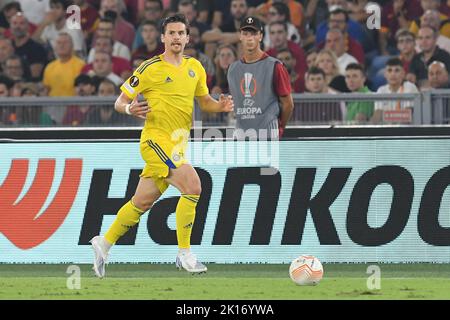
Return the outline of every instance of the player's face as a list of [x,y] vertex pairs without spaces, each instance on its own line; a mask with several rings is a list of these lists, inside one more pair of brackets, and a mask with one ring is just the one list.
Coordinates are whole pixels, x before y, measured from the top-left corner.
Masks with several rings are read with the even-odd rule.
[[189,35],[188,37],[185,23],[177,22],[167,24],[165,32],[161,37],[161,41],[164,43],[166,52],[171,52],[175,54],[179,54],[183,52],[185,46],[189,41]]
[[245,29],[240,31],[240,40],[242,44],[244,51],[253,51],[257,49],[260,45],[260,43],[262,40],[262,33],[258,31],[251,29]]

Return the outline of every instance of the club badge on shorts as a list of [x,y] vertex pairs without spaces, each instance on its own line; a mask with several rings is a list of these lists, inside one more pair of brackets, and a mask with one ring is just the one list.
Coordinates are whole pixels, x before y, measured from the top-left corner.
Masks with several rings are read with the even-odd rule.
[[132,76],[129,81],[131,87],[135,87],[139,85],[139,78],[136,76]]
[[195,76],[195,72],[191,69],[190,68],[188,73],[190,77],[194,78]]

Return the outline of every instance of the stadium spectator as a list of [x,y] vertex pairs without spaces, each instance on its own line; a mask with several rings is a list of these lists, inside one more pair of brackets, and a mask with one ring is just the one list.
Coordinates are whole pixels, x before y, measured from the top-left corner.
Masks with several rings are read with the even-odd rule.
[[[300,120],[303,122],[313,122],[328,123],[331,121],[343,121],[342,111],[346,109],[344,104],[342,105],[338,102],[303,102],[297,104],[294,110],[295,118]],[[311,67],[308,71],[305,77],[306,92],[318,94],[336,94],[336,91],[327,86],[326,80],[326,76],[323,70],[317,67]]]
[[81,72],[82,69],[85,64],[85,61],[74,55],[72,37],[67,33],[59,33],[55,43],[55,52],[58,58],[47,65],[44,71],[43,84],[48,88],[48,95],[53,97],[66,96],[75,96],[75,90],[74,81]]
[[[196,21],[208,24],[209,20],[210,20],[209,16],[212,15],[213,10],[214,6],[214,0],[196,0],[192,1],[194,5],[194,8],[197,13]],[[171,0],[170,3],[169,11],[168,15],[176,14],[178,9],[179,11],[179,4],[183,1],[181,0]],[[191,20],[188,21],[191,22]]]
[[14,48],[10,39],[0,38],[0,73],[2,73],[4,72],[3,67],[4,69],[4,64],[7,58],[11,57],[14,53]]
[[32,0],[18,0],[21,6],[23,13],[27,19],[31,24],[38,25],[43,21],[46,15],[50,10],[50,0],[38,0],[40,1]]
[[408,28],[413,20],[422,14],[422,10],[420,6],[419,0],[396,0],[392,1],[388,1],[382,8],[381,21],[381,28],[378,34],[378,40],[379,50],[382,56],[388,56],[396,53],[396,40],[395,36],[398,30]]
[[414,83],[419,87],[427,87],[427,66],[432,62],[437,60],[443,62],[449,71],[450,69],[450,54],[444,50],[440,49],[437,45],[437,40],[438,34],[437,30],[427,26],[422,26],[419,30],[417,41],[422,51],[414,56],[411,62],[409,72],[407,76],[407,80]]
[[[402,61],[404,70],[405,70],[406,74],[409,72],[409,66],[413,58],[416,53],[415,46],[415,36],[408,29],[404,28],[398,30],[395,36],[396,41],[396,45],[399,52],[399,59]],[[386,84],[385,71],[385,66],[387,61],[393,57],[387,56],[378,56],[374,58],[368,73],[374,90]]]
[[[436,10],[428,10],[422,15],[421,20],[421,27],[428,26],[432,27],[433,29],[437,30],[438,36],[437,41],[437,45],[442,49],[450,53],[450,39],[446,36],[442,35],[439,29],[441,23],[439,17],[439,12]],[[416,43],[416,52],[421,52],[420,46]]]
[[[86,120],[90,110],[93,110],[90,105],[82,105],[78,106],[76,105],[68,106],[64,115],[62,122],[64,125],[77,126],[83,124]],[[74,84],[76,89],[76,95],[82,97],[87,96],[91,96],[95,95],[96,89],[92,78],[85,74],[80,74],[75,80]]]
[[241,23],[243,18],[247,15],[248,10],[247,1],[245,0],[231,0],[231,4],[230,11],[232,19],[226,23],[219,27],[214,25],[214,22],[211,30],[204,32],[201,39],[205,44],[205,48],[204,53],[214,60],[214,55],[217,49],[220,44],[239,44],[239,27]]
[[[143,15],[139,21],[151,21],[155,23],[159,27],[159,23],[163,16],[163,5],[161,0],[144,0],[144,6]],[[144,44],[144,42],[141,33],[141,27],[140,25],[135,34],[135,37],[133,42],[132,49],[135,50]]]
[[316,46],[322,49],[325,43],[326,35],[329,29],[339,29],[344,33],[347,46],[346,51],[357,59],[360,63],[364,63],[365,59],[365,51],[370,52],[375,49],[373,43],[367,35],[361,25],[356,21],[349,19],[348,12],[342,8],[338,7],[333,7],[329,14],[328,20],[320,25],[316,33]]
[[[4,28],[0,28],[0,35],[2,32],[4,36],[11,39],[12,37],[10,26],[11,20],[13,16],[22,11],[21,5],[17,1],[13,1],[4,6],[2,10],[2,14],[4,14],[5,19],[5,23]],[[32,24],[33,23],[28,23],[28,33],[31,37],[32,35],[36,29],[36,25]]]
[[98,37],[104,37],[109,38],[112,43],[112,56],[121,57],[130,61],[131,57],[130,49],[126,45],[115,39],[114,34],[114,22],[109,18],[103,18],[99,20],[97,31],[96,30],[93,42],[93,46],[89,52],[87,62],[92,64],[95,55],[96,39]]
[[307,68],[309,69],[314,66],[318,53],[317,49],[313,47],[313,48],[307,51],[306,54],[306,60]]
[[264,23],[269,23],[270,18],[268,18],[271,7],[276,3],[282,3],[287,6],[290,13],[290,21],[302,34],[304,30],[304,11],[303,6],[300,2],[293,0],[281,0],[277,1],[273,0],[267,0],[266,2],[258,6],[256,10],[258,17],[260,17]]
[[336,56],[340,74],[345,74],[345,70],[347,66],[351,63],[357,63],[356,58],[346,52],[344,35],[340,29],[330,29],[327,34],[326,38],[325,49],[328,49],[334,52]]
[[447,69],[446,68],[445,64],[439,61],[433,61],[428,67],[428,80],[429,88],[434,89],[446,89],[450,88],[449,77],[449,73]]
[[287,36],[289,40],[300,45],[301,43],[301,38],[299,33],[297,29],[290,21],[290,14],[289,9],[287,5],[281,2],[274,2],[267,12],[267,23],[264,28],[264,39],[263,41],[265,50],[267,50],[273,46],[270,40],[270,36],[269,25],[273,22],[282,22],[286,23],[287,29]]
[[26,80],[25,74],[25,70],[23,60],[17,55],[12,55],[5,60],[4,69],[4,75],[5,75],[12,80],[16,82]]
[[111,55],[106,52],[99,51],[95,53],[93,64],[93,69],[87,72],[88,75],[92,77],[96,76],[106,78],[113,82],[117,87],[123,83],[123,79],[112,71],[112,62]]
[[296,63],[295,71],[300,75],[303,82],[304,80],[304,75],[307,69],[306,62],[305,54],[302,48],[293,42],[288,40],[287,27],[285,23],[281,22],[274,22],[269,25],[269,29],[271,42],[274,46],[265,52],[272,57],[276,57],[278,50],[285,49],[287,48],[292,54],[294,56]]
[[324,71],[326,76],[326,82],[329,87],[339,92],[350,92],[346,85],[345,81],[345,77],[339,73],[339,67],[337,63],[337,58],[333,51],[326,49],[322,49],[317,55],[316,61],[314,66],[318,67]]
[[[445,37],[450,37],[450,24],[449,17],[442,13],[439,13],[439,21],[440,21],[438,29],[442,35],[447,36]],[[426,13],[428,10],[439,11],[440,5],[441,0],[421,0],[420,3],[422,11],[422,14]],[[411,22],[409,30],[416,35],[418,35],[418,32],[422,25],[422,16],[418,16],[415,20]]]
[[[43,105],[26,105],[28,106],[18,107],[17,110],[17,123],[25,126],[36,125],[40,126],[43,125],[47,126],[54,125],[54,122],[48,113],[44,111]],[[25,83],[21,86],[20,97],[35,97],[39,95],[39,88],[37,83]]]
[[401,29],[397,31],[396,38],[397,48],[399,51],[399,57],[403,64],[403,67],[407,75],[409,71],[409,67],[411,62],[413,58],[416,53],[415,48],[415,38],[413,33],[406,29]]
[[300,93],[305,91],[305,84],[302,77],[295,71],[296,61],[292,53],[287,49],[282,49],[278,50],[276,57],[278,59],[282,62],[289,74],[290,78],[292,93]]
[[45,44],[49,44],[54,53],[56,54],[56,40],[59,34],[64,32],[68,34],[72,37],[75,53],[80,57],[84,58],[86,55],[86,47],[83,32],[79,29],[71,28],[70,29],[66,23],[66,11],[71,2],[68,0],[50,0],[50,6],[51,10],[47,13],[44,19],[37,27],[33,35],[34,40],[43,42]]
[[207,78],[207,85],[209,89],[211,89],[213,84],[213,80],[215,76],[215,67],[213,61],[205,54],[198,49],[197,49],[193,43],[187,43],[184,51],[185,55],[191,56],[198,60],[202,65],[206,72]]
[[[353,123],[365,123],[370,120],[373,114],[374,110],[374,106],[373,102],[369,101],[353,101],[347,103],[346,110],[346,121]],[[371,92],[367,86],[365,86],[366,78],[364,68],[361,64],[354,63],[347,65],[345,76],[345,81],[350,91],[354,93],[369,93]]]
[[109,17],[113,20],[114,24],[114,33],[115,40],[120,42],[124,44],[131,50],[132,46],[135,36],[135,31],[134,26],[125,20],[120,14],[125,10],[125,6],[121,0],[101,0],[100,6],[99,13],[102,18]]
[[215,67],[216,73],[215,80],[215,84],[211,91],[212,94],[229,93],[229,87],[227,79],[227,75],[228,69],[231,64],[238,59],[237,53],[235,47],[231,45],[222,45],[218,48],[214,63],[215,61]]
[[4,34],[4,33],[10,26],[10,19],[17,13],[22,11],[20,5],[17,1],[13,1],[8,3],[3,6],[0,12],[0,34]]
[[159,29],[156,23],[152,21],[145,21],[141,23],[140,28],[142,37],[144,40],[144,44],[135,50],[132,54],[132,58],[139,56],[144,56],[149,59],[164,52],[164,45],[160,41],[160,34]]
[[[405,73],[402,62],[399,58],[395,57],[387,61],[385,72],[385,77],[387,80],[387,84],[378,88],[377,93],[385,94],[390,93],[395,93],[399,94],[404,93],[417,93],[419,92],[416,86],[412,83],[408,81],[405,81]],[[379,101],[375,103],[375,110],[370,122],[377,124],[383,122],[383,112],[387,110],[399,110],[407,108],[412,108],[413,105],[411,101],[399,101],[401,100],[394,101],[385,100],[383,101]]]
[[[130,125],[139,123],[143,123],[135,117],[130,117],[120,113],[115,112],[114,106],[110,105],[103,105],[94,109],[88,114],[87,118],[86,123],[93,125]],[[97,95],[107,97],[117,96],[119,91],[118,87],[115,83],[108,79],[104,79],[99,83]]]
[[200,36],[201,35],[206,31],[210,29],[210,27],[205,23],[197,21],[198,15],[198,13],[192,0],[181,0],[178,5],[178,13],[185,15],[185,16],[189,22],[191,27],[197,27],[200,32]]
[[[113,55],[113,39],[106,37],[96,37],[94,50],[97,51],[107,52],[111,56],[112,64],[113,64],[112,71],[123,79],[128,78],[131,74],[131,65],[129,60],[119,57]],[[83,68],[81,72],[86,73],[93,69],[93,62],[86,64]],[[95,56],[95,51],[92,59],[93,60]]]
[[[14,122],[16,118],[15,109],[14,107],[5,106],[1,106],[3,107],[0,107],[0,126],[3,125],[8,125]],[[13,81],[9,78],[7,76],[1,75],[0,76],[0,98],[10,97],[10,91],[13,85]]]
[[80,7],[81,27],[83,32],[84,38],[88,44],[91,40],[98,25],[99,17],[98,11],[89,3],[85,0],[73,0],[73,4]]
[[11,18],[11,30],[13,43],[15,51],[15,54],[21,57],[23,61],[27,63],[25,73],[25,75],[35,81],[41,79],[44,67],[47,63],[47,53],[45,49],[42,45],[31,39],[28,33],[28,21],[22,13],[18,13]]

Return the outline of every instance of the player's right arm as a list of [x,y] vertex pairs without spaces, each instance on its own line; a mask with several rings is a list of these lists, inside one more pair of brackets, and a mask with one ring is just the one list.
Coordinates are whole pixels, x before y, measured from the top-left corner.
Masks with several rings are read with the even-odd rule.
[[124,82],[120,88],[121,92],[115,103],[115,110],[121,113],[136,116],[143,119],[146,119],[146,115],[150,110],[147,101],[138,102],[137,98],[139,93],[141,93],[148,87],[148,83],[146,83],[145,79],[141,72],[139,72],[140,68],[145,64],[145,62],[136,70],[135,70],[132,76]]
[[147,101],[138,102],[136,97],[133,99],[129,98],[123,91],[116,100],[115,105],[115,110],[121,113],[126,114],[132,115],[146,120],[146,114],[150,111],[150,107],[148,105]]

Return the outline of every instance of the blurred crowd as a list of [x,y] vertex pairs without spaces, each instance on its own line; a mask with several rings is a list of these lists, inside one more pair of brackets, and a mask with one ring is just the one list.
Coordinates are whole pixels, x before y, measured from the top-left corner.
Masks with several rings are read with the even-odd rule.
[[[0,97],[42,96],[61,97],[74,96],[117,95],[120,86],[142,62],[163,52],[164,48],[160,41],[160,23],[163,18],[176,12],[184,13],[190,22],[190,41],[184,53],[198,59],[205,68],[211,93],[228,93],[227,75],[228,66],[242,55],[239,40],[239,26],[242,19],[249,15],[257,16],[265,23],[263,46],[264,51],[280,60],[290,74],[293,93],[379,92],[384,93],[412,93],[433,88],[448,88],[450,64],[450,0],[390,0],[370,1],[378,3],[381,9],[381,28],[373,30],[367,22],[371,14],[364,9],[369,1],[360,0],[88,0],[3,0],[0,16]],[[35,116],[26,118],[42,124],[78,125],[89,122],[93,117],[103,117],[109,121],[130,121],[113,114],[104,115],[109,109],[70,106],[45,112],[36,109]],[[384,103],[362,102],[335,106],[331,119],[375,123],[381,120],[379,110],[402,109],[412,106],[393,101]],[[4,109],[0,115],[0,124],[23,123],[25,118],[18,111]],[[77,28],[77,13],[81,18],[81,28]]]

